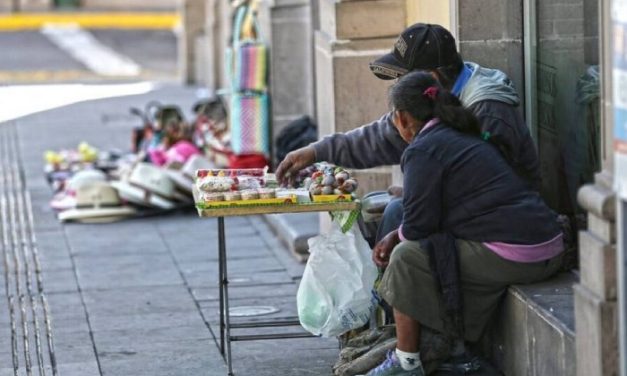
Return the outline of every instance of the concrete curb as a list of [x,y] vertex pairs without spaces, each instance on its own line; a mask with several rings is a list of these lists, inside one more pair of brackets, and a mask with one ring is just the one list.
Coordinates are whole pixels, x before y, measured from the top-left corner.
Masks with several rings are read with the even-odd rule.
[[105,12],[99,13],[70,12],[68,13],[26,13],[6,15],[0,15],[0,31],[38,30],[47,24],[53,23],[60,24],[75,24],[83,28],[92,29],[104,29],[108,28],[123,29],[173,29],[180,25],[181,19],[180,14],[173,12]]
[[291,254],[300,262],[306,262],[308,255],[308,239],[319,234],[318,217],[318,213],[302,213],[298,214],[291,214],[287,215],[279,214],[271,214],[262,216],[272,230],[286,247],[290,250]]

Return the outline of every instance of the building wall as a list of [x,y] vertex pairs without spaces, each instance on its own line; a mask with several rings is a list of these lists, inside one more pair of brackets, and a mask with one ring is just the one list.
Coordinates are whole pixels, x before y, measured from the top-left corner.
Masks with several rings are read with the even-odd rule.
[[411,25],[418,22],[438,24],[448,28],[450,28],[451,20],[451,3],[447,0],[407,0],[407,25]]

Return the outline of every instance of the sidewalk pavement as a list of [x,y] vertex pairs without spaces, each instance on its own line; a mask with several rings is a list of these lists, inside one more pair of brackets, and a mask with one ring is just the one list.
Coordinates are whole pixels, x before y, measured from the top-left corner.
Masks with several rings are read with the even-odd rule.
[[[200,219],[192,212],[99,225],[59,224],[48,205],[52,193],[42,175],[42,155],[45,150],[74,147],[83,140],[102,149],[125,149],[130,140],[130,129],[138,123],[128,113],[128,106],[143,106],[147,101],[156,99],[164,103],[176,103],[188,111],[194,99],[194,90],[170,86],[145,95],[91,101],[43,112],[0,125],[0,140],[9,140],[16,129],[23,178],[31,197],[34,216],[34,232],[38,241],[44,292],[50,307],[54,345],[60,376],[118,375],[122,376],[209,375],[226,375],[226,369],[217,347],[216,336],[218,332],[217,222],[211,219]],[[277,313],[257,319],[277,318],[296,315],[295,297],[303,265],[293,259],[259,216],[226,219],[227,244],[232,307],[251,305],[275,306],[281,310]],[[333,339],[310,338],[232,343],[235,375],[329,375],[338,353],[338,342]],[[0,291],[0,376],[14,375],[8,297],[3,287]],[[19,375],[25,375],[23,329],[18,312],[13,321],[16,326]],[[18,273],[0,262],[0,283],[12,285]],[[33,374],[37,374],[33,321],[29,315],[29,347],[33,363]],[[45,365],[50,365],[49,357],[44,351]],[[0,148],[7,147],[8,141],[2,141]],[[45,341],[45,335],[40,323],[40,332]]]

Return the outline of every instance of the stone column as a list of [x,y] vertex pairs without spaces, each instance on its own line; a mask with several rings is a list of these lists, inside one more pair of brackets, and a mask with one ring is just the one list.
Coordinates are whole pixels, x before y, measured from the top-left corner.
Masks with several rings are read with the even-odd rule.
[[183,82],[189,84],[198,82],[198,70],[197,63],[204,60],[198,54],[197,47],[199,46],[198,41],[202,40],[206,22],[205,13],[205,8],[206,4],[205,0],[186,0],[181,3],[182,26],[179,37],[178,50],[179,59],[178,60],[180,76]]
[[458,28],[457,33],[453,32],[457,37],[460,52],[465,61],[472,61],[487,67],[500,69],[508,75],[514,83],[520,97],[524,98],[523,37],[523,27],[522,23],[523,11],[522,0],[485,0],[481,1],[458,1]]
[[[318,0],[320,29],[315,36],[315,49],[317,114],[320,136],[340,132],[345,132],[380,118],[387,110],[387,92],[390,82],[377,79],[369,70],[368,63],[378,57],[390,51],[397,37],[405,27],[406,17],[406,4],[404,0]],[[391,170],[387,167],[358,171],[356,175],[360,182],[360,194],[377,189],[386,189],[391,182]]]
[[618,371],[618,322],[617,318],[616,239],[615,209],[616,205],[615,195],[612,190],[613,172],[613,122],[612,115],[611,74],[610,15],[609,2],[598,1],[601,16],[602,40],[601,46],[602,76],[601,106],[602,110],[602,128],[605,135],[602,144],[603,171],[596,175],[595,183],[582,187],[578,193],[578,202],[588,213],[588,230],[579,232],[580,283],[574,286],[577,360],[577,375],[616,375]]
[[231,36],[232,12],[232,8],[226,0],[205,0],[204,15],[204,35],[198,43],[202,46],[201,50],[203,55],[200,60],[201,67],[198,68],[201,72],[202,79],[200,83],[208,88],[213,92],[223,88],[228,88],[225,66],[225,52],[229,45]]
[[268,42],[270,49],[270,91],[272,99],[272,132],[274,141],[280,131],[291,121],[303,115],[314,117],[315,96],[314,91],[313,45],[311,5],[309,0],[264,0],[259,10],[259,20],[262,28],[261,37]]

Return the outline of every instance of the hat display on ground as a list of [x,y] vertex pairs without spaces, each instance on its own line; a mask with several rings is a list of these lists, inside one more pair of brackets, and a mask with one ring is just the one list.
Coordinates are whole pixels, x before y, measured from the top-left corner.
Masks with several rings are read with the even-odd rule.
[[391,52],[370,63],[370,69],[378,78],[386,80],[396,79],[413,70],[430,70],[451,65],[459,60],[455,39],[449,31],[440,25],[417,23],[404,30],[397,40]]
[[137,213],[134,209],[123,205],[117,192],[109,183],[101,181],[96,181],[80,186],[76,193],[76,202],[74,208],[59,213],[58,217],[60,221],[97,222],[111,222],[130,217]]
[[76,192],[80,189],[97,181],[104,182],[108,179],[105,173],[99,170],[89,169],[91,170],[85,170],[79,171],[67,180],[64,191],[61,192],[55,195],[52,201],[50,202],[50,206],[55,210],[65,210],[74,208],[76,205]]
[[126,201],[143,206],[165,209],[172,209],[176,206],[175,201],[181,198],[176,196],[174,184],[164,170],[148,163],[138,163],[133,169],[127,180],[112,182],[113,187],[117,189],[121,198]]
[[205,157],[200,155],[194,155],[179,169],[167,169],[165,170],[170,179],[172,180],[178,189],[188,193],[192,193],[192,188],[196,171],[200,169],[212,169],[216,166]]

